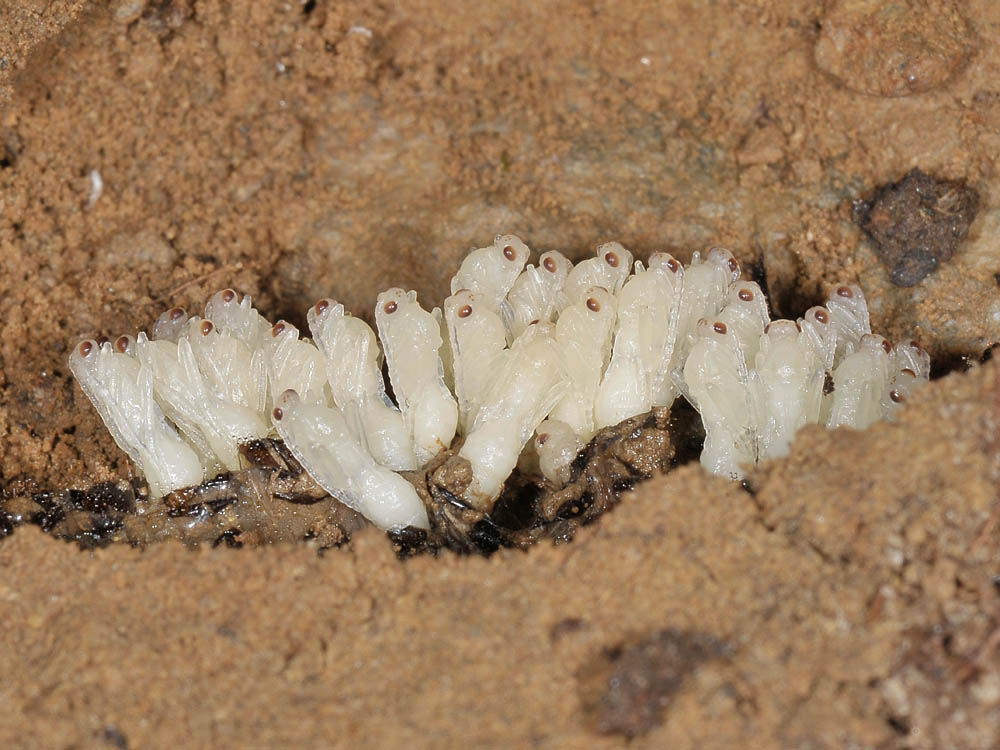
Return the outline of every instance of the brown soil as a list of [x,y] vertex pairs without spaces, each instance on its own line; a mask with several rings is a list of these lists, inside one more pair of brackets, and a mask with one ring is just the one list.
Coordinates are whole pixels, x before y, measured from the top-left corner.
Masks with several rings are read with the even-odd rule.
[[[0,2],[0,465],[4,487],[83,488],[124,478],[129,468],[67,370],[68,347],[81,337],[135,332],[172,304],[198,309],[214,290],[228,286],[253,294],[267,315],[300,324],[311,301],[333,295],[359,314],[370,310],[378,290],[399,284],[439,301],[464,251],[502,231],[516,232],[536,250],[559,249],[578,259],[613,238],[643,257],[664,248],[685,259],[710,244],[726,244],[770,290],[777,316],[799,314],[839,280],[861,283],[880,333],[921,340],[939,364],[973,360],[1000,336],[1000,175],[1000,53],[994,44],[1000,9],[992,0],[855,3],[771,0],[667,3],[501,3],[221,2],[119,0],[113,3]],[[899,421],[859,433],[806,430],[788,458],[763,467],[743,487],[706,476],[695,463],[644,483],[569,543],[498,552],[489,559],[445,553],[399,561],[386,537],[368,528],[321,556],[304,545],[189,549],[177,543],[83,551],[26,526],[0,542],[0,747],[453,746],[619,747],[630,737],[637,747],[996,747],[1000,734],[1000,363],[991,363],[940,379],[914,397]],[[851,219],[851,203],[914,168],[978,191],[979,213],[953,257],[913,288],[898,287]],[[891,65],[901,54],[917,71],[901,80]]]

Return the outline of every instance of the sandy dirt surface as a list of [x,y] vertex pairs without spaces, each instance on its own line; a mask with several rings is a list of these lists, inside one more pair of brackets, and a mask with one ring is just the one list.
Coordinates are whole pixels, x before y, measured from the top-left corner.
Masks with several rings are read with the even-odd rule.
[[[83,552],[27,526],[0,541],[0,747],[419,746],[620,747],[703,747],[878,748],[997,747],[1000,732],[1000,363],[964,368],[1000,337],[1000,51],[1000,6],[990,0],[878,0],[580,3],[284,3],[120,0],[112,3],[0,2],[0,474],[4,488],[80,488],[126,475],[129,467],[67,371],[68,349],[81,337],[136,332],[173,304],[195,309],[225,285],[253,294],[265,315],[303,324],[309,303],[331,295],[368,318],[377,291],[398,284],[438,301],[465,250],[511,230],[538,252],[556,248],[578,259],[616,238],[641,257],[663,248],[683,259],[711,244],[726,244],[770,289],[776,317],[799,315],[841,279],[863,285],[877,332],[920,340],[947,374],[916,395],[898,422],[859,433],[805,430],[789,458],[760,468],[742,489],[687,465],[642,485],[570,544],[500,552],[488,559],[445,554],[398,561],[384,536],[369,529],[321,556],[303,545],[191,550],[174,543]],[[955,255],[914,287],[898,288],[853,220],[852,204],[913,169],[974,188],[979,209]]]

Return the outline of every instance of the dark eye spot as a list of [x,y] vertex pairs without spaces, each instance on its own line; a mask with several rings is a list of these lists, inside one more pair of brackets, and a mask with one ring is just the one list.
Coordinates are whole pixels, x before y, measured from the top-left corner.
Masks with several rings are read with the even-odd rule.
[[815,312],[814,316],[817,322],[824,324],[828,324],[828,316],[825,310],[820,309]]
[[129,345],[129,341],[128,337],[123,335],[118,338],[115,343],[115,348],[121,353],[126,353],[128,349]]
[[557,267],[555,261],[550,257],[543,260],[543,266],[546,270],[550,272],[555,273]]
[[508,245],[503,248],[503,254],[506,259],[513,262],[516,258],[516,253],[513,247]]
[[93,346],[92,342],[88,341],[83,341],[79,346],[79,352],[81,356],[86,357],[90,355],[93,350]]
[[398,308],[396,301],[387,301],[383,307],[386,314],[391,314],[395,312]]
[[801,333],[802,330],[800,325],[796,320],[795,325],[797,332]]
[[174,307],[169,312],[169,316],[170,320],[175,322],[179,320],[185,316],[185,310],[179,307]]
[[887,340],[882,340],[882,346],[886,353],[889,354],[892,352],[892,347],[891,343]]
[[896,389],[892,389],[889,394],[891,400],[896,403],[900,403],[904,401],[903,396]]
[[671,258],[666,261],[666,265],[670,271],[676,273],[679,269],[679,264],[675,259]]
[[605,259],[608,265],[614,268],[618,266],[620,262],[619,258],[616,253],[609,252],[605,255]]
[[540,323],[540,321],[539,319],[535,319],[531,321],[530,320],[529,326],[532,325],[536,325]]
[[743,288],[739,290],[738,295],[739,299],[746,302],[752,301],[754,298],[753,292],[749,289]]
[[917,354],[919,355],[923,353],[923,350],[920,344],[915,340],[910,340],[910,346],[915,349]]
[[276,337],[285,331],[285,323],[280,321],[272,327],[272,336]]
[[600,303],[595,297],[591,297],[587,299],[586,304],[589,309],[594,312],[600,311],[601,307]]
[[905,374],[911,377],[916,377],[916,373],[911,369],[907,368],[905,368],[901,370],[901,374]]
[[853,294],[852,290],[846,286],[842,286],[837,288],[836,293],[839,296],[846,298],[852,298]]
[[273,409],[272,414],[274,420],[279,421],[283,418],[283,412],[281,408],[277,407]]
[[317,302],[314,307],[315,313],[318,315],[322,315],[329,308],[329,304],[328,300],[324,299]]
[[731,272],[736,273],[739,271],[739,265],[735,258],[731,258],[726,262]]
[[765,325],[763,332],[764,334],[768,334],[771,324],[772,323],[769,323]]
[[548,440],[550,436],[548,433],[543,433],[538,435],[537,442],[538,446],[544,445]]
[[465,305],[458,309],[457,314],[458,318],[466,318],[470,316],[473,311],[471,305]]
[[716,321],[713,326],[713,330],[718,334],[723,335],[727,333],[727,328],[725,324],[720,321]]
[[201,323],[200,329],[202,336],[208,336],[212,331],[214,327],[213,322],[206,320]]
[[224,303],[231,303],[236,297],[236,293],[231,289],[226,289],[221,293],[221,298]]

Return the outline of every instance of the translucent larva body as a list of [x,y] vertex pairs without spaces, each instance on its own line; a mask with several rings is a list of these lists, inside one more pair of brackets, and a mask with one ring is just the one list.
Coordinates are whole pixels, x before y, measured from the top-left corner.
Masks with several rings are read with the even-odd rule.
[[474,250],[467,255],[451,282],[451,292],[454,294],[463,288],[479,295],[480,303],[499,314],[501,303],[517,279],[529,257],[530,252],[526,245],[514,235],[497,235],[492,245]]
[[509,343],[518,337],[533,321],[550,322],[555,314],[565,281],[573,265],[567,258],[557,251],[549,251],[541,256],[538,266],[528,265],[518,277],[507,295],[506,304],[501,306]]
[[631,271],[633,254],[617,242],[610,242],[598,246],[596,257],[584,260],[574,266],[566,278],[560,303],[560,309],[586,298],[587,292],[591,287],[602,287],[613,295],[617,294]]
[[697,251],[693,254],[691,264],[685,269],[683,289],[676,326],[674,371],[679,373],[697,337],[698,322],[704,318],[714,318],[725,304],[729,289],[740,276],[739,265],[728,249],[712,248],[704,261]]
[[459,430],[466,435],[475,420],[486,391],[498,372],[502,369],[509,352],[506,347],[506,336],[503,324],[497,312],[492,309],[488,301],[463,288],[446,299],[444,305],[444,317],[448,327],[455,388],[459,409]]
[[770,321],[766,298],[756,282],[740,282],[731,287],[724,307],[717,317],[732,331],[739,343],[745,361],[752,366],[755,359],[765,327]]
[[828,421],[828,427],[848,426],[857,429],[864,429],[883,417],[883,398],[889,386],[889,356],[892,348],[883,337],[872,334],[864,334],[860,339],[857,350],[845,358],[833,372],[834,388],[831,411]]
[[346,313],[343,306],[330,300],[322,300],[311,308],[308,317],[310,329],[325,361],[325,370],[335,404],[343,414],[354,435],[380,464],[396,470],[411,470],[417,467],[410,432],[400,411],[386,395],[380,367],[380,352],[375,334],[365,322]]
[[834,359],[834,366],[838,365],[849,355],[858,350],[862,336],[871,333],[869,313],[863,292],[858,285],[841,285],[832,292],[826,305],[831,321],[837,333],[837,341]]
[[758,460],[784,455],[797,430],[806,424],[819,422],[822,401],[825,370],[810,348],[802,339],[806,334],[795,321],[777,320],[770,323],[760,340],[759,350],[755,357],[756,365],[751,375],[751,392],[753,397]]
[[361,513],[380,529],[396,529],[408,526],[428,528],[426,512],[413,486],[395,472],[378,464],[370,453],[361,445],[337,408],[305,402],[293,391],[287,391],[278,398],[272,413],[272,421],[278,433],[302,465],[327,492]]
[[468,460],[472,467],[473,478],[468,499],[476,508],[488,509],[503,487],[504,482],[516,465],[520,452],[547,414],[557,403],[567,387],[567,375],[550,325],[538,324],[529,327],[513,345],[510,354],[486,395],[459,455]]
[[548,418],[538,426],[534,444],[538,457],[540,470],[545,478],[556,484],[564,484],[570,479],[571,464],[585,444],[578,434],[570,425],[556,419]]
[[98,411],[116,443],[136,464],[146,477],[153,497],[158,497],[179,488],[198,484],[205,479],[203,468],[196,453],[167,421],[162,411],[153,398],[153,374],[133,357],[114,350],[110,341],[99,346],[94,340],[86,340],[77,345],[70,356],[70,367],[82,389]]
[[458,405],[444,381],[440,351],[443,343],[438,319],[418,305],[416,293],[395,288],[379,294],[376,305],[375,317],[395,396],[410,434],[417,465],[422,465],[450,446],[456,431],[458,419]]
[[328,400],[328,377],[325,359],[313,344],[300,339],[298,328],[284,321],[278,321],[270,330],[270,334],[263,347],[265,363],[272,400],[276,400],[278,396],[286,390],[295,390],[302,399],[310,403],[325,404]]
[[591,286],[586,297],[564,309],[555,325],[555,337],[567,369],[569,387],[551,412],[551,418],[566,424],[581,438],[587,440],[601,425],[595,424],[595,405],[603,371],[610,357],[612,332],[615,320],[615,299],[603,288]]

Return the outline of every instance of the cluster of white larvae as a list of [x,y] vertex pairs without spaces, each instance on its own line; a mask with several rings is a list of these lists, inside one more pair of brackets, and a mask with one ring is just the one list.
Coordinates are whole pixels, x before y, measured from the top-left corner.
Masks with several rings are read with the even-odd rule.
[[[122,336],[113,342],[82,341],[73,351],[69,366],[118,443],[143,471],[155,497],[240,468],[239,445],[277,432],[311,476],[330,493],[382,528],[429,525],[425,509],[413,486],[396,472],[418,469],[462,436],[458,454],[471,463],[472,482],[465,500],[474,508],[488,511],[525,450],[536,451],[540,469],[550,480],[566,481],[571,461],[598,430],[673,402],[679,391],[701,412],[707,434],[701,462],[714,473],[740,478],[744,467],[786,452],[796,430],[808,423],[860,428],[889,415],[929,373],[929,357],[915,342],[894,346],[871,332],[865,299],[857,286],[840,286],[824,307],[812,307],[800,320],[770,320],[766,300],[756,282],[741,281],[739,265],[728,250],[713,248],[704,259],[696,252],[687,269],[667,253],[653,253],[646,266],[616,242],[599,246],[596,256],[574,265],[556,250],[542,254],[537,265],[526,265],[530,250],[514,235],[505,235],[465,257],[441,309],[424,310],[413,293],[394,288],[380,294],[374,311],[378,333],[331,299],[319,300],[307,314],[312,341],[287,322],[270,323],[231,289],[214,294],[200,319],[175,308],[159,316],[150,335]],[[395,401],[386,394],[381,358],[385,357]],[[825,393],[829,373],[835,389]]]

